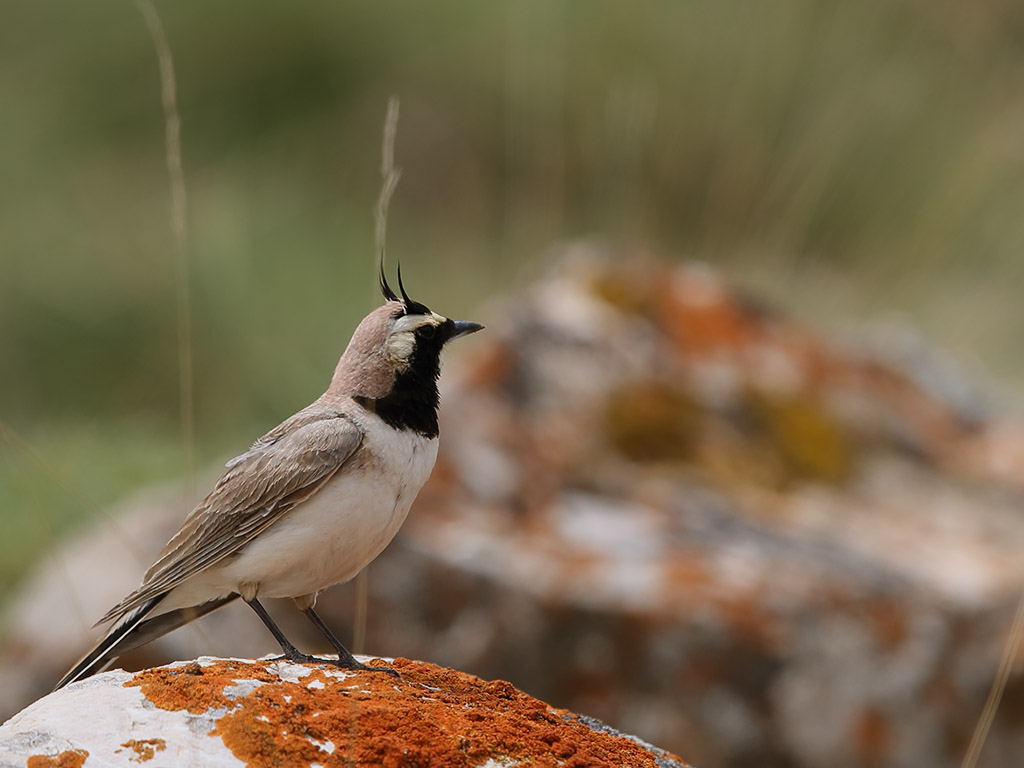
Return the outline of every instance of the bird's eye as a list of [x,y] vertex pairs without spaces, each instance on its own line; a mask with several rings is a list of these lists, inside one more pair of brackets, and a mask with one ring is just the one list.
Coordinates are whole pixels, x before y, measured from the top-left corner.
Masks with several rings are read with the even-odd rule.
[[424,338],[429,339],[434,337],[436,332],[436,326],[432,324],[426,324],[420,328],[420,335]]

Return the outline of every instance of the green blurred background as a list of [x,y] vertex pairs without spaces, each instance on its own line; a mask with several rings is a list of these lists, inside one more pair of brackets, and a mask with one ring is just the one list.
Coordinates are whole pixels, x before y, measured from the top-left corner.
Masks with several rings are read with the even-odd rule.
[[[356,321],[375,303],[372,206],[379,190],[380,129],[389,95],[402,98],[397,154],[405,172],[390,213],[389,252],[402,257],[409,292],[447,314],[501,322],[486,312],[485,301],[526,280],[556,243],[581,236],[604,238],[675,258],[703,258],[788,310],[826,327],[845,328],[897,312],[956,355],[1011,386],[1024,379],[1021,246],[1024,241],[1024,6],[902,0],[739,2],[342,2],[211,0],[158,5],[177,67],[189,203],[197,466],[223,459],[320,393]],[[179,418],[174,254],[157,61],[144,20],[134,3],[6,0],[0,39],[0,418],[33,445],[34,455],[8,438],[0,441],[0,597],[66,527],[93,514],[84,498],[105,506],[147,483],[181,477],[187,468]]]

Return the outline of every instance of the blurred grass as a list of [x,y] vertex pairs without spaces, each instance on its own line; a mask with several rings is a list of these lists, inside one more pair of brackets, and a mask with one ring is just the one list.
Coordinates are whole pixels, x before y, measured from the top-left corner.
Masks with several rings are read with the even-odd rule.
[[15,582],[53,543],[57,533],[87,515],[94,516],[96,506],[107,508],[123,499],[124,489],[143,486],[167,479],[169,470],[181,472],[183,467],[180,445],[175,436],[137,421],[119,423],[111,420],[97,425],[81,421],[73,424],[47,425],[33,431],[32,454],[6,441],[0,443],[0,462],[4,479],[0,486],[0,508],[11,511],[4,518],[5,535],[0,538],[0,584],[7,586]]
[[[396,154],[405,172],[391,211],[389,249],[402,257],[410,291],[444,313],[474,317],[484,296],[507,290],[553,241],[583,235],[599,235],[682,257],[707,259],[790,309],[824,325],[843,326],[897,311],[956,353],[1011,384],[1024,379],[1018,288],[1024,283],[1023,136],[1024,9],[1012,3],[782,1],[774,4],[670,2],[345,3],[212,0],[202,5],[159,3],[178,73],[190,210],[198,456],[208,462],[237,450],[321,391],[355,323],[374,304],[371,207],[377,195],[380,128],[388,95],[403,98]],[[99,504],[108,504],[142,484],[179,475],[184,467],[178,427],[173,255],[156,59],[144,23],[132,3],[69,4],[8,0],[0,33],[0,358],[0,414]],[[18,451],[0,451],[0,499],[9,534],[0,548],[0,594],[56,534],[87,512]]]

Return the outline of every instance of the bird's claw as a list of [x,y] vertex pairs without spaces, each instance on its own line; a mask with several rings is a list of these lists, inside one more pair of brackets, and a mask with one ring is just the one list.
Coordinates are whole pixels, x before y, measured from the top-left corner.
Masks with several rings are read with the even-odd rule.
[[336,666],[346,669],[364,671],[385,672],[397,678],[401,679],[400,674],[395,670],[386,666],[374,666],[365,664],[353,658],[348,659],[340,658],[325,660]]
[[326,658],[296,651],[292,654],[285,654],[267,659],[272,662],[287,661],[300,664],[328,664],[345,669],[360,671],[384,672],[401,680],[401,676],[395,669],[385,666],[374,666],[365,664],[352,657]]

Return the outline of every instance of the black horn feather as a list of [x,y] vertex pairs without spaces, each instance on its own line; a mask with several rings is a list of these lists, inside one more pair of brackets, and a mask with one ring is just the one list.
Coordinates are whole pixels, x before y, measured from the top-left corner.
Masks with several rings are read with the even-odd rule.
[[382,295],[388,301],[396,301],[399,299],[387,282],[384,265],[384,252],[381,251],[379,262],[379,284]]
[[398,281],[402,298],[406,308],[407,313],[412,314],[431,314],[431,310],[423,304],[414,300],[409,297],[404,287],[402,277],[400,259],[397,266]]
[[413,303],[407,294],[403,284],[400,259],[398,260],[397,267],[398,282],[399,284],[400,290],[403,300],[407,305]]

